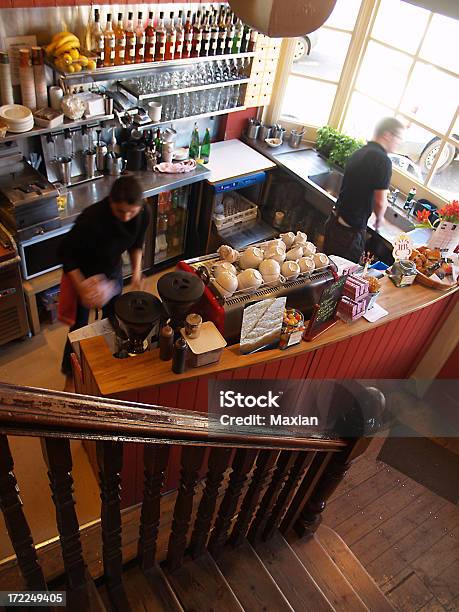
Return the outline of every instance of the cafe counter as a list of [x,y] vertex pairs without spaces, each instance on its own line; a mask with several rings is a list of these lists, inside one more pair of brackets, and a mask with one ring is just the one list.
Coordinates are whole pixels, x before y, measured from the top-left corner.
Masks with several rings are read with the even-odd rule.
[[[158,349],[131,358],[119,359],[113,357],[103,336],[81,340],[81,363],[77,365],[76,388],[79,393],[204,412],[208,410],[207,382],[212,379],[253,379],[386,378],[406,378],[411,374],[457,302],[458,291],[439,292],[417,284],[403,288],[396,288],[388,278],[384,278],[378,302],[389,314],[372,324],[362,318],[350,324],[339,321],[332,327],[310,342],[303,342],[285,350],[276,349],[241,356],[238,344],[225,348],[218,363],[190,370],[178,375],[171,372],[171,362],[160,361]],[[143,488],[143,464],[140,445],[126,445],[122,477],[122,503],[125,508],[141,500]],[[178,449],[177,456],[170,466],[166,485],[169,490],[176,485],[179,463]],[[86,450],[96,472],[97,464],[94,447],[87,443]]]

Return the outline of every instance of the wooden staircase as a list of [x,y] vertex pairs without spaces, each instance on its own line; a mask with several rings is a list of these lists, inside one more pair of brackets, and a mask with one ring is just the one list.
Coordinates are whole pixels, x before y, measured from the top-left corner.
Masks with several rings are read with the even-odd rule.
[[[215,612],[238,611],[384,612],[393,608],[336,532],[320,524],[326,501],[343,477],[350,462],[367,448],[367,440],[325,440],[296,436],[277,438],[267,428],[248,434],[220,431],[211,416],[150,406],[0,385],[0,504],[17,558],[7,566],[0,564],[0,590],[66,590],[68,610],[89,611]],[[7,435],[33,435],[40,436],[54,503],[62,556],[47,554],[46,548],[36,549],[23,512]],[[100,528],[102,544],[99,564],[85,561],[81,540],[86,531],[80,529],[74,507],[70,442],[72,438],[96,440],[101,494]],[[120,478],[124,449],[119,437],[144,445],[144,496],[138,521],[137,550],[124,543],[120,505]],[[161,493],[173,445],[181,448],[180,483],[171,503]],[[211,425],[212,440],[207,434]]]

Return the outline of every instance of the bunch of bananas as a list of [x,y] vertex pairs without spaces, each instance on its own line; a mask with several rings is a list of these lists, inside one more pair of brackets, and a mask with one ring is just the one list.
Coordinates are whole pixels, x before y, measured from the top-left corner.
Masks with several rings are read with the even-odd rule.
[[46,52],[48,56],[53,56],[55,66],[59,69],[69,73],[78,72],[86,68],[93,71],[96,67],[96,61],[89,59],[84,55],[80,54],[80,42],[77,36],[70,32],[66,31],[62,31],[54,36],[51,42],[46,48]]

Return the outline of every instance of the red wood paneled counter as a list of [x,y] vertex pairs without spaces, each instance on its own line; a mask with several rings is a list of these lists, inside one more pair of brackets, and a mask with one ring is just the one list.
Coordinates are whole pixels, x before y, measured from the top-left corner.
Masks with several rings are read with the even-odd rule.
[[[284,351],[276,349],[241,357],[237,345],[225,349],[218,364],[190,370],[180,375],[172,374],[170,362],[160,362],[157,349],[131,359],[121,360],[113,358],[103,338],[88,339],[81,342],[81,361],[83,381],[81,391],[93,395],[100,395],[141,402],[201,411],[207,411],[207,383],[210,378],[229,379],[248,379],[357,378],[404,378],[409,376],[416,366],[457,301],[459,294],[457,290],[443,293],[416,284],[406,288],[397,288],[386,277],[382,282],[382,290],[378,301],[390,314],[373,324],[361,319],[351,324],[340,322],[311,342],[305,342]],[[142,495],[142,463],[139,448],[134,446],[125,456],[123,498],[124,506],[140,501]],[[173,487],[173,466],[168,481]]]

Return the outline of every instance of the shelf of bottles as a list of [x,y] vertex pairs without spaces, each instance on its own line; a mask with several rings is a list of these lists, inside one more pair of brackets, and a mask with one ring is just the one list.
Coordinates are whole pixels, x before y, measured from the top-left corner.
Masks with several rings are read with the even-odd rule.
[[258,33],[235,17],[228,8],[222,6],[219,11],[210,6],[209,10],[197,11],[195,15],[188,11],[184,20],[183,11],[179,11],[178,18],[171,11],[167,23],[161,11],[155,24],[152,11],[145,27],[143,12],[139,12],[134,26],[133,12],[128,12],[127,21],[123,21],[123,14],[119,12],[117,22],[113,24],[111,15],[107,16],[105,28],[101,28],[99,10],[95,9],[91,48],[88,53],[97,63],[97,67],[93,70],[69,73],[63,72],[52,66],[58,75],[67,81],[101,80],[128,78],[135,74],[191,65],[204,61],[215,61],[248,58],[254,57],[257,37]]

